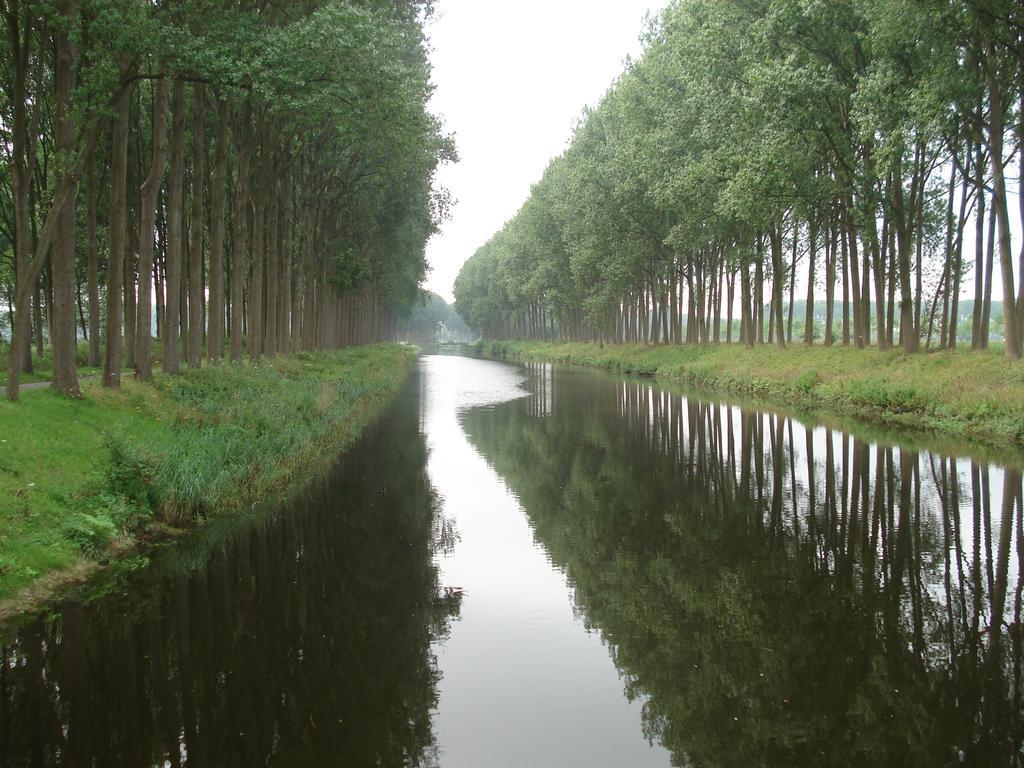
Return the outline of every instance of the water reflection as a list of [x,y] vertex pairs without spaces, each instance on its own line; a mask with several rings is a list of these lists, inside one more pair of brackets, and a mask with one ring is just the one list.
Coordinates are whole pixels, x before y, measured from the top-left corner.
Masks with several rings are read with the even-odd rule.
[[588,372],[533,368],[535,397],[462,414],[471,441],[517,493],[539,540],[570,579],[580,613],[606,640],[633,696],[645,696],[644,729],[671,750],[676,765],[1021,765],[1024,724],[1021,717],[1022,483],[1019,470],[866,441],[826,428],[811,428],[771,413],[726,406]]
[[643,736],[641,703],[623,698],[622,681],[597,633],[588,632],[574,611],[563,573],[553,566],[544,549],[536,544],[518,499],[468,442],[458,420],[459,413],[504,410],[511,399],[530,409],[546,390],[537,386],[538,398],[526,397],[524,371],[503,363],[433,355],[422,360],[422,418],[430,452],[427,471],[443,502],[445,518],[454,520],[459,543],[439,561],[444,584],[463,587],[464,597],[459,620],[444,643],[437,644],[440,699],[434,722],[442,764],[447,768],[558,768],[602,766],[657,767],[670,765],[669,755],[658,745],[652,746]]
[[271,766],[560,765],[816,766],[1021,765],[1023,484],[1019,470],[862,440],[843,433],[584,371],[428,357],[419,377],[328,480],[281,514],[227,535],[206,535],[166,552],[106,597],[72,603],[0,640],[0,766]]
[[113,595],[84,605],[69,601],[52,618],[27,624],[0,647],[0,766],[229,766],[424,765],[438,762],[429,714],[436,703],[437,674],[430,649],[458,609],[459,597],[440,590],[433,555],[448,544],[452,532],[435,515],[436,502],[425,474],[426,449],[419,431],[415,386],[363,440],[331,477],[280,515],[219,540],[179,547]]

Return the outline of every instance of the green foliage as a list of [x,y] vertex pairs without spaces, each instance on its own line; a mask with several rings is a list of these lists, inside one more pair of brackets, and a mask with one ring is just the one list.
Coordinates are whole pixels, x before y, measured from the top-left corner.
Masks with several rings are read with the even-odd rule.
[[799,376],[794,382],[794,386],[799,390],[807,394],[811,393],[816,385],[820,383],[820,376],[816,370],[808,370]]
[[[568,150],[552,160],[520,210],[467,261],[455,284],[456,305],[469,324],[488,338],[680,342],[685,341],[720,341],[720,326],[742,316],[736,304],[779,317],[799,264],[816,270],[804,273],[815,285],[858,282],[872,297],[865,322],[855,309],[853,343],[899,338],[893,326],[914,323],[901,331],[907,351],[915,351],[917,338],[945,337],[943,299],[949,295],[952,270],[967,274],[963,234],[975,193],[970,165],[990,151],[986,107],[996,82],[1002,90],[1008,148],[1020,118],[1019,35],[1024,5],[1001,1],[983,12],[965,0],[943,4],[880,0],[817,2],[795,0],[675,0],[651,21],[642,55],[628,65],[595,107],[585,110]],[[913,317],[886,319],[887,290],[899,285],[895,301],[914,305]],[[836,262],[849,262],[849,249],[856,249],[859,275]],[[807,321],[798,314],[792,327],[799,332]],[[825,336],[812,328],[808,342]]]
[[[153,467],[148,489],[163,517],[178,521],[236,508],[281,487],[310,466],[317,466],[317,456],[342,448],[353,437],[353,426],[359,424],[372,403],[393,391],[404,370],[409,353],[394,347],[348,349],[334,353],[304,353],[254,366],[233,366],[192,370],[178,377],[159,379],[155,384],[162,398],[177,415],[173,428],[175,439],[162,446],[139,444],[131,451],[136,465]],[[157,463],[146,458],[154,453],[160,457]]]
[[896,414],[909,413],[920,413],[925,411],[926,401],[922,394],[915,387],[907,385],[888,385],[884,382],[873,380],[851,381],[848,386],[848,391],[851,401],[859,405],[871,407]]
[[100,553],[118,532],[117,528],[110,516],[102,513],[94,515],[82,512],[72,514],[66,524],[64,535],[78,546],[85,556],[95,556]]
[[[133,104],[130,144],[142,170],[151,148],[153,94],[160,79],[184,81],[208,97],[206,147],[216,146],[221,115],[231,168],[244,146],[258,161],[252,170],[261,175],[261,160],[273,156],[274,177],[252,183],[277,204],[290,195],[297,213],[281,242],[290,244],[300,275],[303,258],[339,291],[371,291],[389,312],[401,313],[412,305],[426,271],[424,245],[448,214],[451,195],[434,181],[438,164],[458,159],[453,140],[426,106],[433,88],[424,26],[431,4],[419,1],[331,0],[266,5],[188,0],[178,3],[139,3],[132,0],[90,0],[68,9],[52,0],[4,6],[4,24],[11,34],[0,47],[0,68],[5,74],[0,116],[10,132],[16,100],[34,117],[27,140],[45,148],[33,179],[33,233],[46,219],[50,199],[73,162],[89,159],[97,170],[99,281],[104,284],[106,230],[111,221],[108,129],[118,94],[128,90]],[[65,29],[75,41],[79,65],[71,107],[78,146],[68,158],[52,152],[58,118],[53,107],[55,37]],[[13,249],[6,236],[14,230],[11,166],[0,169],[0,200],[6,227],[0,241],[0,305],[5,305],[13,290]],[[85,219],[82,201],[78,202],[79,273],[84,273]],[[14,94],[11,80],[18,65],[25,70],[25,93]],[[194,124],[187,120],[179,140],[192,147]],[[23,61],[14,55],[12,40],[20,40],[29,52]],[[306,209],[312,209],[312,231],[303,230]],[[83,173],[83,195],[93,180]],[[129,210],[129,223],[137,222],[138,211]]]
[[106,471],[106,485],[116,499],[122,500],[129,506],[145,509],[153,508],[155,500],[151,496],[149,489],[158,460],[156,456],[141,457],[122,436],[109,433],[106,437],[106,447],[109,452],[109,464]]

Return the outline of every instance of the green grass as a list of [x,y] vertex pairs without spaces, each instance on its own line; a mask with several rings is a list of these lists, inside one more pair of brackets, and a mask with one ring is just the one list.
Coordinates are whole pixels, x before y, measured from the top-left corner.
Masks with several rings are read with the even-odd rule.
[[195,521],[255,503],[319,470],[358,435],[387,397],[394,393],[410,368],[414,353],[396,345],[378,345],[325,353],[304,353],[270,360],[259,364],[224,365],[185,372],[179,377],[159,377],[149,386],[126,380],[121,391],[104,390],[95,382],[85,385],[83,400],[66,399],[46,389],[24,392],[17,404],[0,400],[0,601],[45,577],[112,557],[168,526],[187,527]]
[[997,350],[978,352],[960,350],[908,355],[895,351],[795,345],[784,350],[764,346],[750,349],[736,345],[641,346],[637,345],[561,344],[529,342],[480,342],[477,350],[493,357],[574,364],[652,376],[667,380],[752,396],[790,406],[919,431],[923,430],[959,439],[969,439],[992,447],[1019,450],[1024,446],[1024,361],[1010,361]]

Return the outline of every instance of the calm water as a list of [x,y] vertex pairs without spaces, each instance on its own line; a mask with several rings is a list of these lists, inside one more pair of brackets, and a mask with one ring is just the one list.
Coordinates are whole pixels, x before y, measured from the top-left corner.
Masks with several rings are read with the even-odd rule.
[[1020,765],[1024,760],[1021,602],[1024,516],[1020,471],[890,443],[874,444],[834,430],[657,388],[649,382],[583,371],[436,356],[423,358],[417,375],[384,416],[328,477],[286,507],[246,524],[224,524],[156,553],[133,573],[92,585],[90,599],[69,600],[47,615],[0,634],[0,768],[11,766],[848,766]]

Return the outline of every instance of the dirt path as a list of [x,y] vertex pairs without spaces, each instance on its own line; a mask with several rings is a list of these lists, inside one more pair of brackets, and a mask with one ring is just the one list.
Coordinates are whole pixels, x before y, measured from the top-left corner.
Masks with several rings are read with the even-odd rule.
[[[52,382],[48,380],[44,381],[38,381],[20,384],[19,387],[19,391],[37,390],[49,387]],[[100,376],[94,375],[80,377],[79,380],[82,384],[98,379]]]

